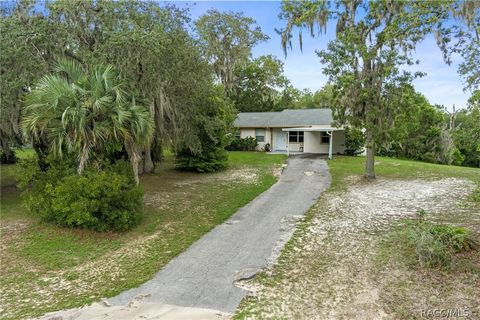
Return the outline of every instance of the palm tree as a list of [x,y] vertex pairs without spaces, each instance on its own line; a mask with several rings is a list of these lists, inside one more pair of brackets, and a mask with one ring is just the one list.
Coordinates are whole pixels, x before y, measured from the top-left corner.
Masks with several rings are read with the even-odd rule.
[[49,144],[50,152],[56,156],[61,158],[64,153],[73,152],[78,157],[78,173],[82,174],[92,154],[104,150],[105,144],[112,142],[123,143],[133,168],[135,179],[138,185],[138,166],[140,159],[140,150],[150,142],[153,130],[153,122],[148,110],[140,105],[123,90],[121,81],[118,75],[111,66],[96,66],[89,70],[85,70],[80,64],[75,61],[63,59],[57,63],[54,74],[44,76],[38,83],[36,88],[26,95],[22,121],[22,128],[25,135],[36,141],[45,137]]

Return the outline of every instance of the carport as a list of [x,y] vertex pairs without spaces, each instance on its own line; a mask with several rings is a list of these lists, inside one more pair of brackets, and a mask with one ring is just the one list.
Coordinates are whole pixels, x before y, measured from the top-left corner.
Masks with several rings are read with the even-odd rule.
[[343,128],[336,128],[329,126],[309,126],[307,127],[282,128],[284,129],[281,130],[287,132],[287,153],[289,156],[290,144],[290,132],[294,131],[303,132],[325,132],[329,137],[328,159],[332,159],[333,151],[333,132],[336,131],[342,131],[345,129]]

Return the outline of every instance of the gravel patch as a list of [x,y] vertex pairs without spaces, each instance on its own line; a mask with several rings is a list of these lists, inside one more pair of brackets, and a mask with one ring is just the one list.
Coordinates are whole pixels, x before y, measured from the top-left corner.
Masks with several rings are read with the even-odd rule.
[[467,210],[461,204],[475,187],[471,181],[454,178],[443,179],[434,181],[414,180],[394,180],[378,179],[372,182],[351,179],[353,185],[345,191],[327,193],[314,208],[314,216],[305,233],[295,241],[295,245],[287,255],[288,262],[270,271],[275,277],[265,280],[263,286],[253,279],[250,284],[256,297],[252,303],[246,303],[244,309],[258,318],[273,319],[283,318],[316,319],[391,319],[381,304],[381,291],[371,273],[380,233],[391,227],[393,222],[406,217],[413,216],[420,209],[439,214],[452,213],[460,214]]

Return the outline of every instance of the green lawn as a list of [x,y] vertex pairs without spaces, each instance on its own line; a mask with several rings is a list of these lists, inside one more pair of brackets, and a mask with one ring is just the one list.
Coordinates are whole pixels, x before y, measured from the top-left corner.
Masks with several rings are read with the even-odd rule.
[[[376,157],[375,171],[377,176],[381,178],[396,179],[410,179],[414,178],[429,179],[436,179],[444,177],[454,177],[471,179],[476,182],[480,182],[480,168],[475,168],[441,165],[422,162],[383,157]],[[363,174],[365,166],[365,157],[360,157],[336,156],[334,159],[329,161],[329,166],[332,177],[332,184],[331,189],[333,190],[345,188],[350,184],[344,179],[349,176],[358,176]]]
[[145,191],[145,215],[142,223],[132,231],[124,233],[100,233],[84,230],[65,229],[39,222],[35,217],[29,216],[21,206],[20,192],[14,187],[14,180],[5,173],[6,168],[2,165],[2,190],[1,207],[2,241],[0,280],[0,297],[3,310],[0,319],[16,319],[40,315],[46,312],[66,308],[76,307],[97,300],[102,297],[115,295],[126,289],[134,287],[148,280],[169,261],[214,227],[229,217],[239,208],[246,204],[271,186],[276,180],[274,173],[287,158],[282,155],[270,155],[254,152],[229,152],[229,170],[213,174],[184,173],[174,170],[173,158],[169,154],[156,173],[142,177],[141,184]]

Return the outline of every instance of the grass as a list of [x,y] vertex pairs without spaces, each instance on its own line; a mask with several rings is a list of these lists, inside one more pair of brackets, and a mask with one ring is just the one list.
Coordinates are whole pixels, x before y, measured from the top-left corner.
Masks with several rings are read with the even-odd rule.
[[[480,172],[479,168],[474,168],[442,165],[423,162],[383,157],[376,157],[375,171],[377,176],[381,178],[396,179],[411,179],[415,178],[426,179],[435,179],[447,177],[462,178],[469,179],[480,184]],[[365,164],[365,157],[360,157],[336,156],[334,159],[329,161],[329,166],[332,177],[332,183],[331,190],[340,190],[349,186],[349,182],[344,179],[349,176],[358,176],[363,175]]]
[[37,316],[49,311],[80,306],[105,297],[113,296],[124,290],[135,287],[148,280],[169,261],[218,224],[230,217],[236,210],[249,202],[272,185],[277,180],[272,171],[285,161],[285,156],[251,152],[230,152],[229,157],[229,170],[213,174],[184,173],[174,170],[173,157],[169,154],[154,174],[142,177],[141,184],[145,191],[145,215],[141,225],[131,231],[123,233],[100,233],[84,230],[65,229],[41,223],[34,217],[29,216],[21,206],[19,192],[10,182],[4,185],[4,178],[8,181],[10,177],[2,175],[2,193],[1,206],[2,240],[0,284],[3,312],[0,319],[14,319]]
[[30,261],[34,261],[37,266],[45,270],[57,270],[72,267],[84,262],[93,260],[103,255],[109,250],[118,249],[122,242],[120,239],[110,239],[99,234],[94,234],[94,236],[87,232],[76,231],[65,229],[59,229],[45,225],[38,225],[29,229],[29,233],[19,241],[11,245],[10,250],[23,259]]
[[455,266],[457,256],[463,256],[459,253],[470,251],[476,247],[476,243],[471,234],[470,230],[463,227],[456,227],[452,225],[440,224],[434,223],[423,218],[409,218],[401,221],[388,232],[381,243],[377,257],[377,263],[379,267],[386,265],[392,260],[395,265],[401,264],[411,268],[424,267],[437,268],[445,270],[451,270],[452,265]]
[[[284,248],[277,264],[270,270],[261,273],[253,280],[253,284],[265,288],[257,297],[248,297],[243,300],[234,315],[234,319],[281,318],[309,318],[301,312],[309,312],[311,316],[321,314],[326,310],[316,309],[325,302],[316,298],[323,296],[336,301],[336,288],[351,287],[354,278],[363,276],[354,273],[362,271],[362,262],[341,256],[340,252],[327,250],[344,239],[332,238],[329,233],[322,236],[320,243],[311,242],[312,236],[308,232],[314,227],[314,218],[329,211],[327,207],[329,197],[341,195],[351,186],[366,183],[362,180],[365,164],[365,157],[335,156],[333,160],[328,161],[332,182],[331,187],[322,194],[317,204],[309,210]],[[479,293],[476,284],[480,276],[480,255],[478,250],[457,254],[452,262],[450,271],[439,269],[426,269],[419,266],[415,250],[404,250],[406,245],[405,229],[400,226],[392,226],[389,230],[370,235],[373,254],[376,258],[373,269],[369,268],[366,272],[380,288],[378,304],[394,319],[415,319],[426,298],[428,304],[434,308],[444,308],[465,306],[475,307]],[[386,180],[407,179],[435,180],[446,178],[461,178],[480,183],[480,169],[440,165],[421,162],[380,157],[376,157],[375,171],[378,179]],[[469,227],[472,223],[478,239],[480,227],[478,218],[470,213],[450,212],[442,216],[435,217],[436,221],[448,224],[461,224]],[[354,265],[351,280],[346,274],[339,282],[332,283],[323,272],[327,265],[350,263]],[[303,291],[298,288],[304,284],[314,291]],[[479,204],[469,202],[464,206],[480,208]],[[328,221],[336,219],[328,213],[322,221]],[[342,300],[338,303],[344,306],[352,302]],[[290,291],[291,295],[285,298],[282,294]],[[359,316],[363,310],[357,309],[355,314]],[[455,295],[466,297],[455,300]],[[334,315],[337,310],[331,306]],[[475,199],[475,192],[470,199]]]

